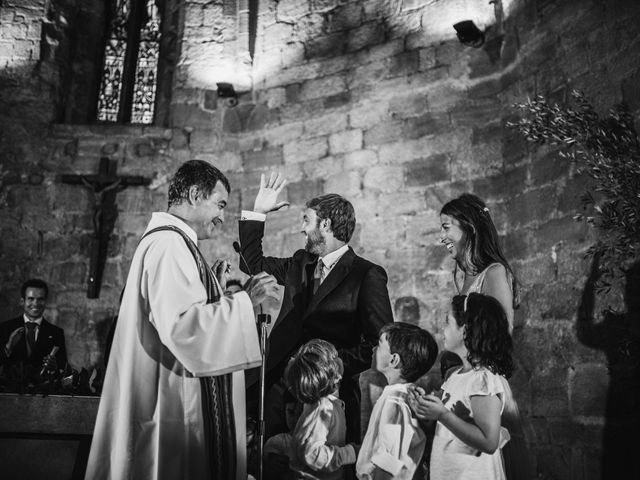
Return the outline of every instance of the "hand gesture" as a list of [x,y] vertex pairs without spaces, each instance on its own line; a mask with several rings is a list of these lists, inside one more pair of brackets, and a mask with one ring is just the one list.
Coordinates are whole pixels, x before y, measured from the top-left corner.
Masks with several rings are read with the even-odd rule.
[[409,387],[408,403],[412,411],[419,420],[437,420],[438,417],[447,410],[442,401],[437,394],[426,394],[423,388],[414,385]]
[[278,299],[278,288],[277,283],[274,277],[263,272],[251,277],[245,288],[245,290],[249,296],[254,307],[256,307],[261,303],[268,298]]
[[254,202],[254,212],[265,214],[278,210],[285,206],[289,206],[289,202],[284,201],[278,202],[277,199],[279,195],[287,183],[286,179],[279,174],[274,172],[273,171],[267,179],[264,174],[261,174],[260,188],[258,193]]
[[5,356],[10,357],[15,347],[21,340],[24,337],[25,327],[22,326],[17,328],[11,333],[7,342],[5,346]]
[[226,289],[226,284],[229,278],[230,274],[231,265],[229,261],[225,259],[217,259],[211,268],[214,274],[218,280],[223,291]]
[[42,367],[42,371],[45,372],[57,372],[58,370],[57,360],[55,356],[56,355],[48,355],[44,357],[43,358]]
[[444,413],[448,411],[444,405],[442,401],[437,395],[433,394],[430,394],[419,397],[418,402],[418,410],[424,419],[431,420],[438,420],[440,416]]

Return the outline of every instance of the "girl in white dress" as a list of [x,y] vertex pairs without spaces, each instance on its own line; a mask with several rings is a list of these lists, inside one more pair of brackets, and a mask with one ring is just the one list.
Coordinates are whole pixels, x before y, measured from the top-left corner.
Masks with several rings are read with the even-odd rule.
[[442,385],[442,397],[434,393],[426,394],[417,386],[411,391],[409,401],[419,419],[437,421],[430,461],[430,480],[502,480],[506,478],[500,447],[509,439],[508,433],[501,425],[501,416],[505,403],[505,376],[509,376],[513,368],[511,353],[512,343],[507,319],[504,310],[496,299],[482,294],[472,293],[467,296],[455,296],[452,303],[452,311],[448,316],[444,334],[445,349],[458,355],[462,360],[462,366],[455,370]]

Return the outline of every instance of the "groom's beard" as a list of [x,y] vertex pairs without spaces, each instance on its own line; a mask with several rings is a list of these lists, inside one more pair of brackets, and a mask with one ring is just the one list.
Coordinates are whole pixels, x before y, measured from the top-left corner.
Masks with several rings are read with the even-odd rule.
[[306,242],[305,246],[305,250],[313,254],[320,255],[325,249],[326,245],[326,241],[322,234],[317,227],[313,231],[307,234]]

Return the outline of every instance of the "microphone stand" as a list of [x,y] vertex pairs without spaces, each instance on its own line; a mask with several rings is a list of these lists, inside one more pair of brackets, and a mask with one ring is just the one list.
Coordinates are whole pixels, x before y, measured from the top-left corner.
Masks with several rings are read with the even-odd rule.
[[[266,371],[266,355],[267,333],[267,328],[271,321],[271,316],[263,312],[262,304],[260,304],[260,312],[256,317],[256,321],[259,325],[259,339],[261,355],[261,362],[259,380],[258,426],[257,424],[258,433],[257,444],[258,466],[258,476],[257,480],[263,480],[263,452],[265,432],[264,406]],[[248,272],[252,272],[249,266],[241,252],[240,244],[236,240],[233,244],[234,250],[238,253]]]
[[259,383],[258,428],[258,480],[262,480],[263,476],[263,451],[265,432],[264,407],[265,389],[266,359],[267,326],[271,321],[271,315],[263,313],[261,304],[260,306],[260,312],[257,316],[257,321],[260,326],[260,339],[261,361]]

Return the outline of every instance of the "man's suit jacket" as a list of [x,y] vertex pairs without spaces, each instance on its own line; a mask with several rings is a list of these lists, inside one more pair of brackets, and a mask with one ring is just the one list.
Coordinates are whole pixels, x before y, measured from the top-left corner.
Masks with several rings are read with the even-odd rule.
[[27,347],[26,332],[16,345],[8,358],[4,355],[4,348],[12,332],[18,328],[24,328],[24,319],[22,315],[19,317],[0,323],[0,347],[2,351],[1,358],[3,362],[9,365],[24,362],[25,364],[40,368],[44,357],[50,354],[53,347],[58,346],[59,348],[56,357],[59,368],[65,368],[67,361],[64,332],[65,331],[43,319],[40,326],[34,350],[31,356],[27,358]]
[[[355,390],[359,389],[352,377],[371,367],[372,348],[378,343],[379,331],[384,324],[392,322],[393,318],[387,287],[387,276],[383,268],[356,255],[351,248],[343,255],[313,295],[313,273],[318,257],[300,249],[290,258],[264,257],[262,247],[265,222],[245,220],[238,223],[242,253],[251,271],[240,261],[240,269],[246,273],[254,274],[264,271],[274,276],[285,287],[282,307],[269,337],[269,350],[266,363],[267,387],[277,381],[281,376],[288,360],[300,345],[313,338],[321,338],[335,345],[344,364],[344,372],[341,393],[346,393],[344,389]],[[248,386],[258,379],[249,375],[247,381]]]

